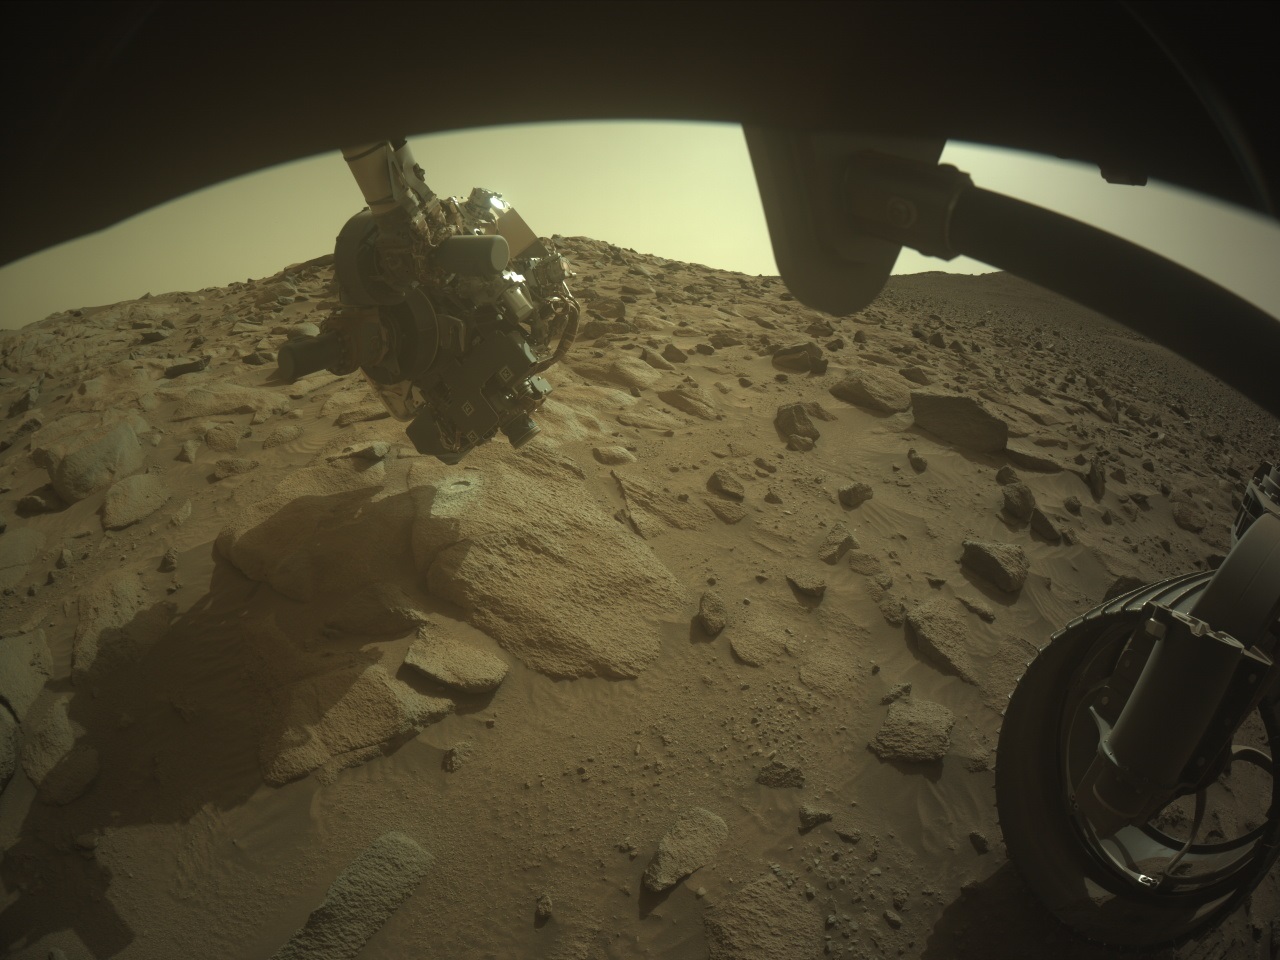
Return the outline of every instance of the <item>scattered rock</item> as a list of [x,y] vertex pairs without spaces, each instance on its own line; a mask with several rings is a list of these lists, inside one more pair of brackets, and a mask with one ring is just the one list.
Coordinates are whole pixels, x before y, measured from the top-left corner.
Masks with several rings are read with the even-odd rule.
[[847,507],[856,508],[866,501],[873,498],[874,492],[871,486],[865,482],[858,481],[840,488],[838,494],[840,502]]
[[744,489],[740,480],[725,468],[721,468],[712,473],[707,482],[707,489],[723,497],[737,501],[743,501],[745,494]]
[[909,464],[916,473],[923,473],[927,468],[927,459],[920,455],[914,447],[908,449],[907,456]]
[[905,411],[912,406],[912,395],[900,379],[874,368],[855,371],[838,383],[829,388],[829,392],[837,398],[875,412],[887,414]]
[[967,683],[977,684],[977,675],[967,649],[968,631],[961,617],[952,613],[950,602],[941,597],[936,597],[923,603],[912,606],[905,611],[905,621],[923,654],[936,665],[956,674]]
[[1036,502],[1033,492],[1027,484],[1019,481],[1015,481],[1007,484],[1002,487],[1004,513],[1016,521],[1025,523],[1029,521],[1036,508]]
[[1077,516],[1081,514],[1082,504],[1078,497],[1073,495],[1067,498],[1064,502],[1064,508],[1069,512]]
[[496,689],[506,677],[509,667],[500,657],[481,649],[457,641],[435,636],[431,626],[420,627],[418,635],[405,655],[404,663],[440,683],[466,693],[484,693]]
[[594,447],[592,453],[597,462],[606,465],[618,465],[636,462],[636,457],[624,447],[616,446]]
[[800,832],[807,832],[824,823],[830,822],[833,818],[832,812],[807,804],[802,804],[799,809]]
[[118,530],[123,529],[149,516],[166,503],[173,494],[159,477],[151,474],[140,474],[121,479],[108,490],[103,503],[102,512],[103,527],[108,530]]
[[911,391],[910,400],[916,425],[934,435],[959,447],[977,452],[994,453],[1004,450],[1008,441],[1008,424],[988,411],[981,403],[971,397],[921,391]]
[[655,352],[647,348],[643,348],[640,353],[640,359],[655,369],[666,371],[674,371],[675,367],[671,363]]
[[368,942],[411,894],[433,865],[433,857],[405,833],[393,831],[382,835],[353,861],[331,884],[322,903],[310,916],[304,926],[273,956],[272,960],[354,960]]
[[199,442],[193,439],[188,439],[182,443],[177,459],[183,462],[194,463],[199,446]]
[[909,366],[898,369],[900,375],[909,381],[922,386],[928,386],[932,385],[932,380],[924,370],[917,366]]
[[1102,463],[1097,457],[1090,461],[1088,472],[1078,473],[1087,485],[1095,501],[1101,501],[1105,493],[1106,478]]
[[687,362],[688,354],[673,343],[667,343],[663,348],[661,357],[674,364]]
[[881,759],[918,763],[937,761],[944,757],[951,744],[951,732],[955,723],[954,715],[946,707],[933,702],[906,697],[891,704],[883,725],[869,745],[871,750]]
[[709,862],[728,836],[728,829],[723,819],[714,813],[702,808],[693,808],[680,815],[671,828],[660,840],[656,854],[645,870],[642,881],[646,889],[657,893],[668,889]]
[[990,843],[987,837],[983,833],[976,831],[969,832],[969,839],[972,846],[979,855],[983,855],[989,852],[990,848]]
[[765,767],[761,769],[756,778],[757,783],[770,788],[802,788],[805,783],[805,775],[799,767],[789,765],[776,759],[769,762]]
[[1029,568],[1029,563],[1020,545],[971,540],[964,540],[963,545],[962,565],[1007,593],[1017,593],[1024,585]]
[[704,591],[700,599],[696,621],[703,632],[712,637],[717,636],[727,624],[727,609],[721,597],[715,591]]
[[178,564],[178,552],[175,548],[171,547],[164,552],[158,569],[162,572],[176,572]]
[[717,499],[709,499],[705,501],[714,514],[721,520],[727,524],[736,524],[745,518],[747,510],[739,503],[734,501]]

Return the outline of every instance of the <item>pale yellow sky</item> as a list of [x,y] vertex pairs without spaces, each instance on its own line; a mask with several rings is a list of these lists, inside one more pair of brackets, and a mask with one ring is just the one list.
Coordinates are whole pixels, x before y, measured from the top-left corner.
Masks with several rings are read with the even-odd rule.
[[[753,274],[777,274],[742,130],[732,125],[659,122],[586,122],[493,128],[411,138],[415,155],[436,193],[465,196],[474,185],[502,192],[539,235],[583,235],[664,257]],[[0,268],[0,328],[18,328],[59,311],[177,290],[193,290],[273,274],[285,266],[331,251],[336,232],[363,201],[337,150],[211,187],[153,209],[116,226]],[[1221,283],[1275,315],[1280,315],[1280,283],[1274,274],[1280,253],[1280,228],[1262,218],[1158,183],[1139,188],[1108,185],[1092,167],[967,144],[950,144],[942,158],[970,173],[979,185],[1068,214],[1145,245]],[[990,269],[962,258],[947,262],[904,251],[894,273],[946,270],[971,273]]]

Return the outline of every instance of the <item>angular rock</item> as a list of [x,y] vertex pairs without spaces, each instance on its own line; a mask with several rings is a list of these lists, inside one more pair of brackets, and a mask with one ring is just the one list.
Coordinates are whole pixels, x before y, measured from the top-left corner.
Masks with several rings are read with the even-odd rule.
[[903,367],[898,370],[900,375],[909,381],[924,386],[932,385],[932,381],[926,372],[918,366],[911,366]]
[[825,593],[827,585],[825,579],[816,575],[800,572],[787,574],[786,580],[799,594],[814,598],[821,598]]
[[840,488],[838,492],[838,498],[845,507],[856,508],[874,496],[874,491],[868,483],[859,481]]
[[806,779],[802,769],[775,759],[766,764],[759,772],[756,778],[756,783],[772,788],[801,788],[805,785]]
[[891,704],[883,725],[868,746],[882,760],[892,760],[915,763],[941,761],[950,747],[955,718],[951,711],[938,703],[912,698],[904,698]]
[[1030,522],[1030,529],[1036,535],[1052,543],[1059,543],[1062,539],[1062,534],[1050,517],[1037,507],[1033,511]]
[[1173,520],[1178,527],[1189,532],[1199,534],[1204,530],[1208,523],[1207,517],[1202,509],[1193,503],[1185,501],[1178,501],[1173,504],[1172,509]]
[[443,684],[465,693],[484,693],[496,689],[506,677],[509,669],[507,662],[492,653],[455,640],[434,636],[430,627],[424,626],[406,653],[404,663]]
[[177,459],[184,462],[190,463],[194,463],[199,446],[199,442],[193,439],[188,439],[182,443]]
[[650,485],[639,477],[625,477],[612,472],[627,505],[626,516],[634,531],[645,539],[653,539],[669,529],[693,530],[701,527],[707,520],[705,511],[695,503]]
[[799,810],[800,831],[805,832],[809,831],[824,823],[830,822],[833,818],[832,812],[808,804],[802,804]]
[[925,657],[939,667],[958,676],[967,683],[977,684],[977,674],[968,652],[968,630],[961,617],[953,613],[951,603],[940,596],[912,607],[905,610],[905,621]]
[[108,491],[105,497],[102,510],[102,522],[105,529],[110,530],[123,529],[149,516],[166,503],[173,494],[159,477],[151,474],[140,474],[125,478],[115,483]]
[[263,726],[259,757],[263,778],[269,785],[282,786],[320,768],[332,759],[357,750],[387,742],[419,730],[451,713],[454,705],[450,700],[422,695],[387,674],[380,665],[362,666],[358,665],[295,681],[273,691]]
[[1103,602],[1108,601],[1145,585],[1145,581],[1140,578],[1129,575],[1120,575],[1107,590],[1103,598]]
[[17,720],[22,721],[51,676],[52,660],[43,630],[36,630],[31,632],[0,637],[0,704],[7,706]]
[[1002,486],[1019,482],[1020,479],[1016,471],[1013,467],[1006,464],[998,469],[996,476],[996,482]]
[[676,409],[704,420],[715,420],[720,418],[718,407],[713,398],[699,387],[686,384],[671,390],[657,391],[658,398]]
[[1087,472],[1076,471],[1088,487],[1095,501],[1100,501],[1105,494],[1106,482],[1106,476],[1101,460],[1095,457],[1091,461]]
[[853,372],[828,390],[836,398],[875,412],[887,414],[905,411],[912,406],[912,395],[900,378],[873,368]]
[[143,451],[133,425],[129,422],[120,422],[87,440],[62,445],[47,452],[48,471],[55,491],[68,503],[74,503],[137,471],[143,465]]
[[923,473],[927,468],[927,459],[920,455],[914,447],[908,450],[907,456],[909,464],[916,473]]
[[818,557],[825,563],[832,565],[838,563],[848,550],[858,548],[858,543],[843,523],[837,523],[828,532],[818,550]]
[[722,598],[715,591],[704,591],[700,599],[699,609],[695,619],[703,632],[712,637],[717,636],[727,624],[728,619],[726,606]]
[[640,359],[647,364],[655,369],[670,372],[676,369],[671,363],[655,352],[647,348],[643,348],[640,353]]
[[1070,496],[1064,502],[1064,508],[1074,515],[1080,515],[1082,508],[1082,504],[1078,497]]
[[474,744],[468,740],[464,740],[453,745],[446,750],[442,758],[442,769],[449,773],[455,773],[470,760],[474,751]]
[[1003,497],[1003,512],[1016,521],[1025,523],[1030,521],[1032,515],[1036,508],[1036,502],[1034,494],[1028,485],[1019,481],[1003,485],[1002,491]]
[[1029,563],[1020,545],[971,540],[964,540],[961,564],[1005,592],[1017,593],[1025,582],[1029,568]]
[[713,472],[708,479],[707,488],[712,492],[731,500],[742,501],[745,495],[744,487],[739,479],[724,467]]
[[598,462],[605,465],[618,465],[636,462],[636,457],[623,446],[613,446],[595,447],[592,451],[594,459]]
[[710,861],[728,836],[728,829],[723,819],[714,813],[702,808],[692,808],[679,816],[672,827],[660,840],[656,854],[644,871],[642,881],[645,889],[656,893],[669,889]]
[[662,353],[662,357],[669,362],[674,364],[687,362],[688,355],[673,343],[667,343],[663,348]]
[[365,945],[409,896],[434,864],[431,855],[404,833],[393,831],[382,835],[356,858],[331,884],[321,905],[312,913],[303,927],[273,956],[272,960],[355,960]]
[[811,341],[806,343],[782,348],[775,352],[772,358],[772,364],[777,368],[796,372],[821,374],[827,369],[828,361],[819,345]]
[[784,438],[799,436],[815,441],[820,437],[819,430],[813,425],[804,403],[792,403],[778,407],[774,420],[774,424],[780,435]]
[[1008,439],[1008,424],[988,411],[982,404],[970,397],[922,391],[911,391],[910,398],[915,424],[930,433],[959,447],[977,452],[994,453],[1005,449]]
[[1040,452],[1038,448],[1030,446],[1011,440],[1007,444],[1003,454],[1015,465],[1023,469],[1043,473],[1060,473],[1064,468],[1058,461]]

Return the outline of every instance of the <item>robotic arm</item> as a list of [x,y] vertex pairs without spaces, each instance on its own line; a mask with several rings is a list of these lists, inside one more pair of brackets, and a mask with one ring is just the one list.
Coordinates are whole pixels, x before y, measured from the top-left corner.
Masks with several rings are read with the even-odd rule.
[[580,309],[564,281],[570,275],[565,261],[533,232],[500,195],[477,187],[466,200],[438,197],[428,188],[405,140],[344,148],[343,154],[368,206],[345,223],[335,242],[335,270],[342,306],[323,322],[321,335],[286,342],[278,353],[279,374],[290,382],[321,369],[343,376],[360,368],[394,418],[411,422],[405,431],[418,451],[453,464],[501,430],[517,448],[540,431],[532,416],[552,389],[540,374],[565,356],[576,335]]

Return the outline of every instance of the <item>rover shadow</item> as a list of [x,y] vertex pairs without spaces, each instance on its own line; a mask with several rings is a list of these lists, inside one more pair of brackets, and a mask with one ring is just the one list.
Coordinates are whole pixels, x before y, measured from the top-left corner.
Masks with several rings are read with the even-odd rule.
[[[76,745],[97,753],[98,772],[80,794],[61,806],[34,799],[17,834],[0,861],[0,881],[15,898],[0,913],[0,955],[7,955],[62,930],[73,930],[94,958],[110,958],[127,949],[137,936],[111,903],[112,835],[140,825],[186,824],[203,811],[227,811],[242,805],[263,786],[268,753],[287,741],[287,749],[304,754],[318,734],[301,719],[324,716],[345,697],[348,701],[364,698],[367,686],[348,697],[354,683],[369,683],[365,675],[382,658],[378,645],[411,632],[386,620],[375,629],[334,627],[335,613],[345,613],[343,596],[291,599],[249,578],[208,545],[214,559],[207,591],[177,614],[167,601],[149,603],[122,626],[102,633],[91,665],[83,658],[73,677],[50,684],[44,695],[65,698],[68,719],[82,731]],[[372,490],[299,498],[249,532],[282,537],[302,514],[323,517],[296,543],[328,557],[339,572],[363,559],[341,549],[345,538],[360,530],[403,529],[403,542],[377,544],[387,563],[404,561],[406,583],[414,578],[408,524],[402,523],[410,493],[372,502]],[[485,709],[493,694],[460,697],[425,679],[403,676],[418,693],[447,696],[463,713]],[[41,781],[46,784],[82,775],[83,751],[65,757]],[[394,595],[422,603],[417,613],[457,619],[459,611],[406,590]],[[403,730],[364,747],[364,756],[392,752],[417,734]],[[164,578],[149,573],[150,597],[163,596]],[[353,590],[362,589],[369,572],[351,571]],[[352,702],[344,702],[338,713],[363,716]],[[290,767],[307,777],[317,766]],[[327,745],[336,763],[342,745]]]

